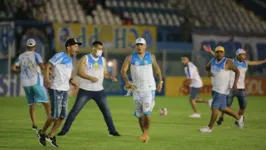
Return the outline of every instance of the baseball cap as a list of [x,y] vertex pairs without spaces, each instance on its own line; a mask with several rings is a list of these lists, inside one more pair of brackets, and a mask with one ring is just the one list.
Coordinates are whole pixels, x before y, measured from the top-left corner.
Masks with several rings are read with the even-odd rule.
[[65,44],[65,47],[77,44],[80,45],[82,45],[82,43],[77,41],[75,38],[71,38],[67,40]]
[[242,54],[245,54],[246,52],[244,49],[240,48],[238,50],[237,48],[236,55]]
[[215,49],[215,51],[220,51],[224,52],[224,50],[225,52],[224,47],[220,46],[217,46]]
[[146,42],[144,38],[137,38],[135,42],[135,44],[142,44],[146,45]]
[[26,45],[28,47],[32,47],[36,45],[36,43],[34,39],[31,38],[27,40]]

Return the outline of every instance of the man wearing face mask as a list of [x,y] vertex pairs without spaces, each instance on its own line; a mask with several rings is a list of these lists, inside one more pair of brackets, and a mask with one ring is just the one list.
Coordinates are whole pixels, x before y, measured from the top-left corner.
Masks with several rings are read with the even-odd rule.
[[92,53],[84,56],[81,59],[78,66],[77,74],[80,78],[80,85],[76,100],[74,105],[70,112],[62,129],[58,134],[58,136],[64,136],[69,130],[75,118],[88,101],[92,99],[95,101],[102,113],[107,126],[109,131],[109,136],[120,136],[120,134],[116,131],[108,105],[104,91],[103,82],[104,78],[111,79],[113,82],[118,80],[107,72],[106,58],[102,57],[103,49],[103,45],[100,41],[96,41],[92,43]]

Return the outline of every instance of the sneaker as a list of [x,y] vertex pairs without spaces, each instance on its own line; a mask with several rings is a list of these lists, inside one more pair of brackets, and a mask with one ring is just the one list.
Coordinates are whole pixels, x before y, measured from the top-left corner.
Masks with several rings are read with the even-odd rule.
[[61,131],[56,135],[59,136],[65,136],[67,134],[63,131]]
[[212,106],[212,102],[213,100],[211,98],[209,101],[208,99],[208,104],[211,109]]
[[223,117],[219,117],[218,121],[216,122],[218,126],[221,125],[224,120],[223,121]]
[[37,126],[36,125],[32,125],[32,130],[36,131],[37,130]]
[[46,136],[46,140],[51,143],[52,146],[56,148],[58,148],[58,145],[56,143],[56,137],[55,136],[53,137]]
[[111,132],[110,131],[109,136],[122,136],[117,132]]
[[200,114],[196,113],[193,114],[188,117],[193,118],[200,118]]
[[208,126],[207,126],[202,128],[201,127],[200,132],[205,133],[211,133],[212,132],[211,128],[210,130]]
[[38,138],[40,138],[41,132],[43,130],[39,129],[41,130],[36,131],[36,134]]
[[37,130],[39,131],[36,131],[36,134],[39,140],[39,144],[44,147],[46,146],[46,135],[45,134],[41,134],[41,130]]
[[237,120],[238,126],[240,129],[244,128],[244,119],[242,115],[238,121]]

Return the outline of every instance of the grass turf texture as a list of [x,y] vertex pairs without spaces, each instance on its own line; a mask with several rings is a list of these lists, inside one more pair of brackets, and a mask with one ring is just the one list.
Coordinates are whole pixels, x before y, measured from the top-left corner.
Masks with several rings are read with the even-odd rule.
[[[266,130],[265,126],[266,122],[266,108],[266,101],[265,97],[248,97],[248,106],[245,117],[245,126],[243,130],[240,130],[234,126],[234,119],[228,116],[226,116],[222,126],[215,126],[212,133],[200,133],[198,129],[208,124],[210,117],[210,108],[205,104],[198,104],[201,115],[201,119],[194,119],[187,117],[193,112],[186,97],[156,97],[156,105],[153,111],[150,134],[151,140],[146,144],[142,143],[136,138],[141,134],[137,120],[133,115],[134,106],[132,101],[132,97],[109,97],[108,99],[115,125],[122,137],[109,137],[107,129],[100,111],[94,101],[89,101],[77,117],[73,124],[69,133],[64,137],[57,137],[57,143],[60,149],[69,150],[102,150],[106,149],[111,150],[142,150],[177,150],[175,149],[186,150],[190,149],[193,150],[222,150],[226,149],[239,150],[261,150],[266,148]],[[0,118],[0,149],[16,150],[55,149],[47,142],[46,148],[41,147],[38,142],[35,132],[31,130],[31,124],[28,112],[28,107],[24,97],[10,98],[0,97],[0,107],[1,111]],[[46,117],[42,105],[36,105],[37,124],[38,128],[42,127]],[[169,114],[165,117],[159,116],[159,108],[167,107]],[[72,96],[69,100],[69,109],[71,109],[75,99]],[[238,107],[236,98],[232,106],[236,111]]]

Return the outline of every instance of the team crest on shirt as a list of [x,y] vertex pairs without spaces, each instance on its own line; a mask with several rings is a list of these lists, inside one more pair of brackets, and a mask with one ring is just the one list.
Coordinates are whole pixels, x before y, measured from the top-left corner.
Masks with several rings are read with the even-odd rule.
[[99,69],[99,65],[96,61],[93,65],[94,69]]

